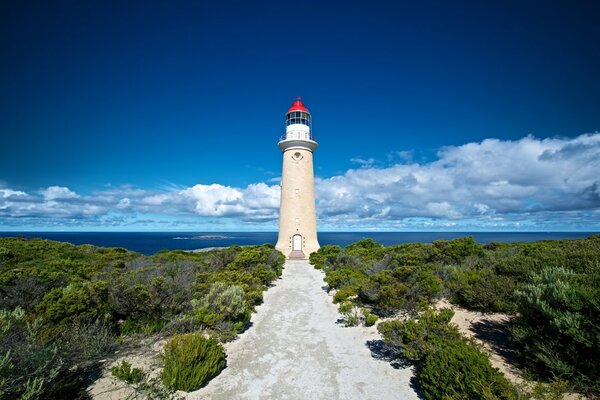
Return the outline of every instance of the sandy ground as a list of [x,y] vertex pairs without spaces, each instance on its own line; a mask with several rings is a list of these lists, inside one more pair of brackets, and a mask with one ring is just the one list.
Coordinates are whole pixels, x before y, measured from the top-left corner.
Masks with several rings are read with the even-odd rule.
[[153,343],[146,339],[147,343],[142,343],[140,349],[121,354],[117,354],[112,361],[108,362],[103,370],[101,377],[91,384],[87,391],[90,396],[96,400],[118,400],[143,398],[144,396],[138,393],[128,384],[112,376],[111,368],[120,364],[123,360],[127,360],[131,364],[133,368],[141,368],[152,378],[157,377],[160,370],[160,363],[158,355],[164,345],[165,341],[161,339]]
[[264,295],[264,302],[253,316],[252,321],[253,326],[237,340],[226,345],[227,359],[227,368],[205,387],[197,391],[187,394],[188,399],[375,399],[419,399],[409,384],[413,374],[411,369],[395,369],[389,362],[375,359],[366,345],[367,340],[379,339],[375,328],[347,328],[336,322],[340,317],[330,296],[322,289],[324,285],[322,272],[316,270],[306,261],[287,261],[282,278]]

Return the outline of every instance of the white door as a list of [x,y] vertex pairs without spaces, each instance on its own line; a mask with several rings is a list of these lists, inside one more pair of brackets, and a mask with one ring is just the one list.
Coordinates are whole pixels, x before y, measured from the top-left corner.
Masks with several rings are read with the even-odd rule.
[[293,246],[292,250],[302,250],[302,236],[298,234],[297,234],[293,236]]

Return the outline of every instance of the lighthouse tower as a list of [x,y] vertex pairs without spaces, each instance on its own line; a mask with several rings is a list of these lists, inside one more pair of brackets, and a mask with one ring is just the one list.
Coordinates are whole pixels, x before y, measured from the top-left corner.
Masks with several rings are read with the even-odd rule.
[[317,251],[320,247],[317,239],[315,197],[314,190],[313,152],[317,147],[317,143],[314,139],[311,132],[312,125],[310,112],[304,105],[299,97],[286,112],[286,132],[277,145],[283,153],[283,167],[282,171],[279,234],[276,249],[282,252],[286,257],[294,259],[307,259],[311,253]]

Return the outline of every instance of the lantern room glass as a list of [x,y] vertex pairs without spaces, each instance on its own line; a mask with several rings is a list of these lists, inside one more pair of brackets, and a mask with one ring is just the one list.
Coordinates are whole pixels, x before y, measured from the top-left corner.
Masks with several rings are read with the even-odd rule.
[[311,127],[311,118],[310,114],[305,112],[299,111],[291,111],[286,114],[286,126],[294,124],[302,124]]

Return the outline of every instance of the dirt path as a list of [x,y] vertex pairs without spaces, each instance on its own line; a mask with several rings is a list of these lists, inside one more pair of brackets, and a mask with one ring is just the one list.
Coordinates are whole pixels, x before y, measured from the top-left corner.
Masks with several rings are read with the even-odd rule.
[[375,329],[357,328],[346,328],[336,322],[340,316],[327,293],[322,289],[324,276],[306,261],[287,261],[282,278],[265,294],[264,301],[252,318],[253,326],[237,340],[226,345],[228,367],[204,388],[186,395],[188,399],[376,399],[419,399],[410,385],[411,369],[394,369],[389,362],[375,359],[366,345],[367,340],[378,339]]

